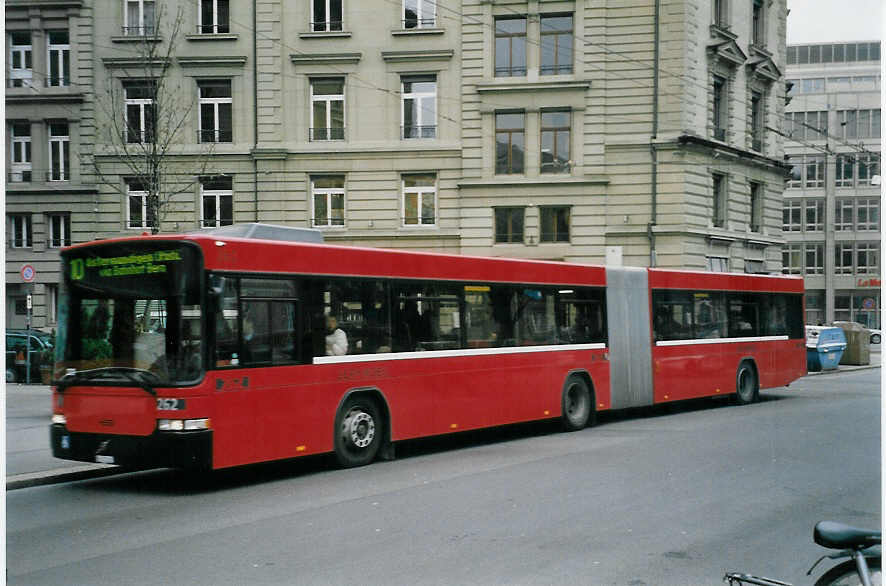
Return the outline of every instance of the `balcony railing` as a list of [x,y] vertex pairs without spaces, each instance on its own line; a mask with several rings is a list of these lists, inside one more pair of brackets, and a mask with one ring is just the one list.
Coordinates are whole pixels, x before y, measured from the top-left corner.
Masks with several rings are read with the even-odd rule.
[[16,88],[33,87],[32,82],[32,77],[14,77],[12,78],[7,78],[6,83],[6,87],[12,88]]
[[406,139],[431,138],[436,138],[436,125],[424,125],[420,126],[414,125],[409,126],[401,126],[401,138]]
[[197,26],[197,34],[226,34],[230,33],[230,26],[227,22],[223,24],[201,24]]
[[53,170],[45,173],[46,181],[49,182],[61,182],[70,181],[70,170]]
[[516,77],[525,76],[527,71],[525,65],[523,66],[497,67],[495,69],[495,77]]
[[32,180],[32,170],[23,170],[21,171],[15,171],[7,173],[7,183],[30,183]]
[[721,127],[714,127],[713,133],[714,139],[721,141],[726,141],[726,129]]
[[762,140],[759,138],[753,138],[752,141],[752,150],[759,152],[762,152]]
[[342,21],[318,21],[309,23],[313,32],[331,32],[342,31]]
[[561,64],[557,65],[543,65],[539,68],[542,75],[560,75],[569,74],[573,73],[573,69],[572,64]]
[[66,87],[71,85],[71,81],[70,77],[64,76],[66,77],[49,77],[45,79],[45,87]]
[[430,18],[407,18],[402,21],[404,29],[413,29],[432,28],[436,26],[436,19],[432,17]]
[[232,142],[232,130],[228,129],[207,129],[198,131],[198,142],[203,143],[228,143]]
[[156,24],[150,23],[137,26],[125,26],[121,27],[122,36],[137,37],[155,36],[157,28]]
[[345,139],[345,129],[342,127],[334,127],[330,128],[309,128],[309,141],[340,141]]

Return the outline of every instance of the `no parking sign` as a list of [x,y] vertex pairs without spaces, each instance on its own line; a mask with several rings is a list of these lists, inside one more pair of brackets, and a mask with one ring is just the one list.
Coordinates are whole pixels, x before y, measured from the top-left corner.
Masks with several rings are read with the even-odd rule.
[[22,280],[26,283],[30,283],[34,281],[36,277],[36,272],[33,266],[29,264],[26,264],[22,266],[20,273]]

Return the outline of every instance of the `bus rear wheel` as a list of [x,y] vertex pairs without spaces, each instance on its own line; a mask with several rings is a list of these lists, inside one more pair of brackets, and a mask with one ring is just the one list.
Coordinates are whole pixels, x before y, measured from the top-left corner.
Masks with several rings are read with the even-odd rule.
[[383,434],[383,425],[378,407],[374,401],[368,397],[359,396],[348,398],[341,407],[335,421],[335,434],[334,449],[338,463],[345,468],[361,466],[371,463],[375,458],[380,447]]
[[592,395],[587,383],[580,376],[573,376],[568,377],[564,385],[562,397],[562,422],[566,431],[577,431],[593,424],[594,410]]
[[759,398],[759,383],[756,371],[750,362],[745,361],[740,364],[736,377],[736,402],[740,405],[744,405],[756,402]]

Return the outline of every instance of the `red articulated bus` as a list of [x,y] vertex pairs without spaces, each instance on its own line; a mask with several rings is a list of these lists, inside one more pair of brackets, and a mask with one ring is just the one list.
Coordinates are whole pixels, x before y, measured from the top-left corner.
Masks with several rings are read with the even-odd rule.
[[757,400],[758,388],[785,385],[805,374],[802,280],[798,278],[597,266],[374,249],[201,233],[123,238],[79,245],[63,250],[51,443],[56,458],[117,464],[131,468],[169,467],[214,469],[333,451],[343,467],[367,464],[401,440],[535,420],[560,418],[568,431],[594,424],[596,412],[699,397],[734,395],[741,404]]

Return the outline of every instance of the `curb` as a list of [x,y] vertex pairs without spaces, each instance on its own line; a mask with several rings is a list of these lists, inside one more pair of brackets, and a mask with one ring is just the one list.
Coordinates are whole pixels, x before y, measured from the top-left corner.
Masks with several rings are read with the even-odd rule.
[[827,370],[811,372],[807,372],[807,376],[824,375],[844,373],[881,368],[880,364],[875,365],[868,365],[852,366],[848,368],[839,368]]
[[96,478],[118,474],[124,471],[117,466],[98,464],[84,465],[16,475],[7,477],[6,484],[6,491],[73,481]]

